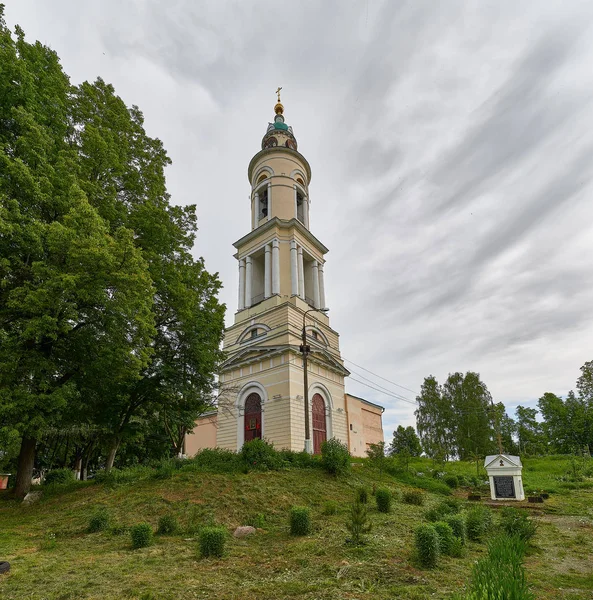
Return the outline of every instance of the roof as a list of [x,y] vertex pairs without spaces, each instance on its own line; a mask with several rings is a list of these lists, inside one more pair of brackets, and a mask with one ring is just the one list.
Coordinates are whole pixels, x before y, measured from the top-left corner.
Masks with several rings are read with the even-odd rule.
[[346,393],[346,395],[352,398],[354,398],[368,405],[373,406],[377,408],[380,408],[383,413],[386,409],[382,406],[375,403],[369,401],[365,399],[354,395],[349,393]]
[[489,455],[485,457],[484,467],[487,467],[497,460],[501,460],[510,463],[509,465],[502,465],[504,466],[508,466],[523,467],[519,456],[510,455],[504,454],[497,454],[495,455]]

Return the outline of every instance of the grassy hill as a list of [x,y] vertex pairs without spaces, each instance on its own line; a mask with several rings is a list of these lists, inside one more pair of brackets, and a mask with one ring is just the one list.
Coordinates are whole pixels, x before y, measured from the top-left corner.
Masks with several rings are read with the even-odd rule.
[[[334,478],[315,468],[263,472],[216,474],[193,469],[175,471],[170,477],[147,469],[137,469],[127,478],[103,484],[85,482],[47,491],[43,499],[31,506],[22,506],[5,495],[0,501],[0,560],[10,560],[12,571],[0,577],[0,599],[188,599],[205,598],[250,600],[290,598],[325,599],[449,598],[468,582],[473,563],[486,552],[486,543],[469,542],[464,558],[444,557],[436,570],[421,570],[413,557],[413,532],[427,508],[444,498],[426,491],[426,506],[407,505],[400,500],[403,491],[415,488],[399,479],[422,485],[431,480],[428,460],[415,460],[411,469],[425,473],[424,478],[396,477],[374,471],[365,464],[357,465],[349,476]],[[572,483],[557,480],[572,468],[568,459],[527,459],[524,474],[525,487],[553,492],[544,505],[528,509],[540,525],[533,546],[526,559],[527,575],[537,599],[593,599],[593,482]],[[368,510],[374,527],[365,546],[359,548],[346,545],[345,517],[357,487],[388,486],[398,497],[390,514],[378,513],[371,496]],[[196,537],[200,527],[214,522],[232,530],[251,521],[258,515],[264,515],[266,525],[253,536],[239,540],[229,537],[226,555],[220,559],[199,559]],[[178,535],[156,536],[153,546],[132,551],[127,527],[144,520],[155,526],[164,514],[175,514],[183,530]],[[311,506],[315,532],[301,539],[289,536],[288,513],[292,505]],[[87,533],[88,521],[103,506],[111,516],[111,529],[98,533]],[[448,466],[447,471],[476,475],[476,465],[457,463]],[[324,515],[324,504],[332,500],[339,504],[337,515]],[[465,499],[468,490],[457,490],[453,493]]]

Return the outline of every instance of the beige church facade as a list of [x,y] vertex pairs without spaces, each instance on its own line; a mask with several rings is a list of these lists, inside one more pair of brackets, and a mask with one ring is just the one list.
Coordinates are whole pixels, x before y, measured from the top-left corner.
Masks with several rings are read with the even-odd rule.
[[[221,389],[217,411],[200,417],[193,431],[186,436],[185,453],[190,457],[203,448],[219,447],[239,451],[244,442],[256,438],[264,438],[277,447],[318,453],[322,442],[333,437],[347,444],[353,456],[364,456],[370,444],[383,441],[382,407],[346,393],[344,380],[349,374],[340,355],[338,334],[330,325],[326,310],[324,271],[327,248],[310,231],[310,194],[311,169],[307,161],[300,153],[291,127],[285,125],[283,105],[277,100],[274,122],[270,123],[262,141],[262,148],[249,163],[248,174],[251,190],[251,230],[234,244],[239,272],[238,308],[234,324],[225,331],[224,348],[227,358],[218,377]],[[304,328],[306,335],[307,369],[308,387],[305,395],[302,345]],[[306,443],[305,404],[308,404],[309,438]]]

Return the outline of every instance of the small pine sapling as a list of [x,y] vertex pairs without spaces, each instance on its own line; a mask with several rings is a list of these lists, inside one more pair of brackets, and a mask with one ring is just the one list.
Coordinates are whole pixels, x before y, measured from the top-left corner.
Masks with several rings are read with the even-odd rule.
[[372,524],[368,518],[366,506],[363,503],[356,501],[351,506],[348,519],[346,523],[346,527],[352,536],[351,543],[355,545],[360,545],[364,543],[363,535],[370,532],[372,528]]

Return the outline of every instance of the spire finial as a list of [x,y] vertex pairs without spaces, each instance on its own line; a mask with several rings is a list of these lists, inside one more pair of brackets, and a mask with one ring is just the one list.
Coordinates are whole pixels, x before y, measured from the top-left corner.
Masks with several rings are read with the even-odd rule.
[[277,103],[274,108],[276,115],[282,115],[283,113],[284,108],[280,100],[280,92],[283,88],[282,87],[278,87],[276,91],[277,95]]

